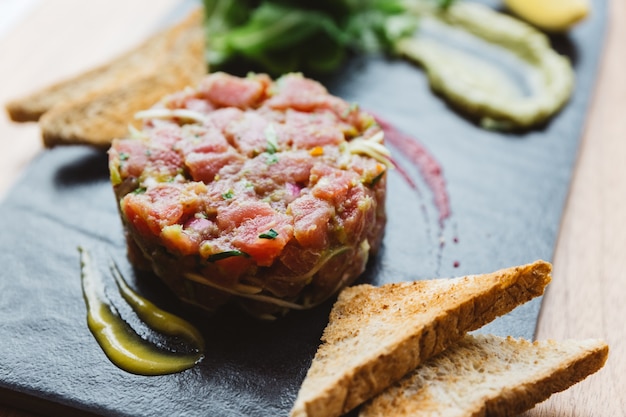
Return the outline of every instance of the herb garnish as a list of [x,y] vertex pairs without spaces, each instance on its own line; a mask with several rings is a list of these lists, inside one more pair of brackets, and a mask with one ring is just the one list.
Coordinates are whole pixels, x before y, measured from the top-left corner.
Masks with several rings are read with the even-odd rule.
[[278,162],[278,156],[275,154],[268,154],[266,158],[266,162],[269,166]]
[[417,17],[405,11],[409,8],[404,0],[370,0],[360,1],[338,0],[324,0],[297,2],[278,0],[253,1],[249,0],[204,0],[206,43],[206,55],[210,68],[218,68],[233,61],[242,60],[250,68],[258,68],[275,76],[290,72],[301,71],[308,73],[327,73],[337,70],[351,51],[384,51],[393,52],[393,46],[398,39],[412,34],[417,26]]
[[231,251],[226,251],[218,253],[213,254],[209,256],[208,255],[207,261],[212,262],[214,262],[232,257],[238,256],[242,256],[247,258],[251,256],[246,253],[238,250],[229,250]]
[[228,191],[222,194],[221,193],[222,198],[226,200],[228,199],[232,199],[234,195],[233,191],[234,190],[230,189]]
[[373,178],[367,185],[369,187],[374,187],[382,178],[386,172],[386,170],[383,170]]
[[260,234],[258,237],[262,239],[274,239],[278,236],[278,232],[276,231],[272,228],[270,228],[268,232]]
[[266,152],[270,154],[275,154],[278,149],[278,144],[277,142],[278,138],[273,123],[269,123],[264,131],[264,132],[267,143]]
[[344,109],[341,115],[342,118],[345,119],[353,112],[358,110],[359,108],[359,104],[354,102]]

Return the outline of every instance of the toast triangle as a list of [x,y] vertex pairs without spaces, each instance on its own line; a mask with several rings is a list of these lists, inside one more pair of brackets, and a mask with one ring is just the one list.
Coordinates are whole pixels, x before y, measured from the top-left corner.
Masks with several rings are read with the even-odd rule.
[[292,417],[340,416],[378,394],[429,358],[439,353],[463,337],[465,333],[478,328],[529,300],[542,294],[550,279],[551,265],[543,260],[530,264],[501,270],[493,273],[456,278],[394,283],[381,286],[360,285],[347,288],[341,292],[330,313],[329,322],[322,336],[322,341],[299,392],[291,413]]
[[149,108],[166,95],[181,90],[187,86],[195,86],[208,71],[204,56],[204,31],[202,25],[202,9],[198,8],[177,24],[153,36],[137,47],[96,68],[7,103],[6,109],[13,121],[39,121],[45,146],[50,147],[65,144],[89,144],[97,147],[108,148],[113,138],[121,137],[127,134],[129,124],[138,122],[133,118],[136,112]]
[[602,340],[578,340],[530,342],[522,339],[504,338],[491,335],[468,335],[458,343],[423,364],[407,376],[362,407],[359,417],[408,417],[417,415],[427,417],[467,417],[491,415],[498,416],[515,416],[533,407],[555,393],[566,389],[602,368],[608,356],[608,345]]

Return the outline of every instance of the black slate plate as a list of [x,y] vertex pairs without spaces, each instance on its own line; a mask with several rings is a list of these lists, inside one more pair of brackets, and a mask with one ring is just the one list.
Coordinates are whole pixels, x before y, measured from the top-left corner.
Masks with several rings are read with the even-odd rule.
[[[107,174],[106,155],[78,146],[42,152],[0,207],[0,401],[53,415],[75,412],[117,416],[193,416],[286,415],[314,354],[330,308],[330,302],[310,312],[295,312],[275,323],[258,323],[229,310],[207,319],[182,307],[159,282],[134,272],[126,260],[122,232]],[[430,92],[422,71],[405,62],[376,58],[353,61],[339,76],[324,81],[333,92],[376,113],[420,140],[442,165],[453,215],[440,226],[429,189],[413,168],[408,171],[418,183],[418,194],[396,173],[390,174],[388,206],[389,223],[382,251],[361,280],[378,284],[395,281],[488,272],[508,266],[530,262],[538,258],[551,259],[603,41],[606,3],[594,2],[594,15],[567,36],[554,39],[555,45],[574,60],[577,76],[577,89],[569,105],[547,127],[523,134],[504,134],[482,130],[452,110]],[[206,357],[196,368],[175,375],[151,377],[132,375],[117,368],[108,361],[87,329],[79,276],[78,244],[90,248],[106,272],[106,258],[113,256],[134,288],[158,304],[193,321],[203,331],[208,345]],[[532,338],[541,301],[535,300],[488,326],[484,331]],[[122,307],[111,281],[107,282],[109,295]],[[138,327],[142,325],[123,307],[121,312]],[[398,160],[407,165],[398,151]]]

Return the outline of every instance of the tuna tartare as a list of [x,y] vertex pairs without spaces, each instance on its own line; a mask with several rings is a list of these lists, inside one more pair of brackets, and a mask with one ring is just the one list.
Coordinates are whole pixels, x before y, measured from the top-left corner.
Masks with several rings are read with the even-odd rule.
[[297,74],[288,74],[273,82],[267,75],[254,74],[242,79],[221,72],[206,77],[196,89],[190,89],[168,96],[154,107],[136,115],[145,121],[142,130],[132,130],[129,139],[115,140],[109,152],[110,172],[128,242],[131,261],[138,266],[149,267],[184,301],[212,310],[234,299],[256,316],[269,318],[290,308],[306,308],[316,305],[356,279],[364,270],[369,256],[379,248],[385,224],[386,173],[390,166],[389,153],[383,145],[383,132],[372,117],[354,105],[329,94],[321,84]]

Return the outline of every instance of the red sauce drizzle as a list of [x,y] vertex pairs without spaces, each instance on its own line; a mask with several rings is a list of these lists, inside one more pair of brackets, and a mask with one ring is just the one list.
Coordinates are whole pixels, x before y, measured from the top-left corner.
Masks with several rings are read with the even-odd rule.
[[[400,151],[406,157],[417,167],[426,184],[433,194],[434,202],[436,208],[439,214],[439,223],[441,227],[444,221],[450,216],[451,212],[449,198],[443,173],[441,166],[437,160],[431,155],[425,147],[414,138],[401,132],[389,123],[376,116],[376,120],[383,130],[385,134],[385,140]],[[412,188],[417,189],[415,184],[406,172],[395,162],[397,170]]]

